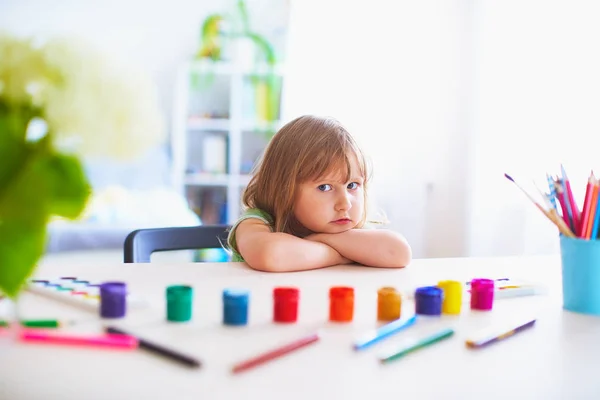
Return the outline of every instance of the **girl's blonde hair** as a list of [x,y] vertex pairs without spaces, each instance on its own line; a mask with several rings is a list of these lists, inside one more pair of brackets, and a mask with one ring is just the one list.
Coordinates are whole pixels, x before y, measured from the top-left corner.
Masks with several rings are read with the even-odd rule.
[[257,208],[268,213],[273,219],[275,231],[301,236],[306,234],[306,230],[294,217],[293,209],[297,185],[310,180],[316,180],[333,170],[346,171],[345,180],[350,179],[352,161],[356,161],[363,179],[364,207],[362,218],[357,227],[362,227],[366,221],[367,199],[367,184],[370,177],[366,160],[361,150],[349,132],[336,119],[305,115],[290,121],[275,134],[253,172],[253,176],[244,192],[242,201],[245,208]]

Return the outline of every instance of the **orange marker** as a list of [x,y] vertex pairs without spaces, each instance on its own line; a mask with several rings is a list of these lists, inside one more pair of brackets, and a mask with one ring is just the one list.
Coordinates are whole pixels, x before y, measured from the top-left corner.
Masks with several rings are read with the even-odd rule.
[[395,320],[400,318],[401,314],[401,295],[395,288],[391,287],[383,287],[378,290],[378,320],[383,321],[390,321]]
[[339,322],[349,322],[353,320],[354,306],[354,289],[351,287],[332,287],[329,292],[330,302],[330,310],[329,317],[330,321]]

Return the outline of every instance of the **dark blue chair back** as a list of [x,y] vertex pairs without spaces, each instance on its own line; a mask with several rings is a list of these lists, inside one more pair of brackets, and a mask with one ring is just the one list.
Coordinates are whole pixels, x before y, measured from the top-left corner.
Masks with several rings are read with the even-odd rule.
[[230,225],[203,225],[199,226],[158,228],[141,229],[131,232],[126,238],[124,242],[124,263],[149,263],[152,253],[162,251],[187,250],[193,250],[222,248],[227,242],[227,236]]

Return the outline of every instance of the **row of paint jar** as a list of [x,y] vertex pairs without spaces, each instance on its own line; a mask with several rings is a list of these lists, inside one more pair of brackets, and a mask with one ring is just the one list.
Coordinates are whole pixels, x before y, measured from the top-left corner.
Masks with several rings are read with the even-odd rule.
[[[415,313],[423,315],[460,314],[462,305],[462,299],[465,283],[447,280],[439,282],[436,286],[418,287],[415,292]],[[166,292],[167,310],[167,321],[184,322],[192,318],[193,288],[184,285],[167,286]],[[297,322],[300,292],[298,288],[290,287],[276,287],[273,291],[273,321],[280,323],[292,323]],[[225,289],[222,294],[223,306],[223,324],[228,325],[246,325],[248,321],[249,292],[245,290],[237,290]],[[336,286],[329,289],[329,320],[335,322],[351,322],[354,316],[354,288],[346,286]],[[125,302],[126,285],[112,282],[101,286],[101,317],[118,318],[125,316]],[[391,321],[400,318],[402,310],[402,294],[393,287],[381,287],[377,293],[377,318],[381,321]],[[492,310],[494,296],[494,281],[489,279],[473,279],[470,284],[470,300],[471,310]]]

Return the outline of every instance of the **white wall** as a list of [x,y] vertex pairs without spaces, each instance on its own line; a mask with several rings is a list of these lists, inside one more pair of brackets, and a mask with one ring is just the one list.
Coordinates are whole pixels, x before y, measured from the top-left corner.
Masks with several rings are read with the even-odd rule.
[[392,9],[388,0],[374,0],[367,2],[351,2],[340,0],[299,0],[292,2],[290,29],[288,79],[284,101],[284,114],[288,118],[305,113],[326,114],[337,118],[355,134],[373,160],[374,170],[373,196],[392,222],[391,227],[406,235],[416,257],[456,256],[465,253],[466,188],[465,184],[467,133],[466,119],[469,103],[464,90],[469,84],[469,42],[465,40],[469,33],[469,10],[462,1],[395,1]]
[[560,163],[564,163],[580,208],[583,203],[586,182],[591,168],[595,169],[597,177],[600,170],[600,54],[597,50],[600,33],[600,3],[586,0],[561,1],[519,0],[486,0],[475,2],[473,101],[472,126],[473,166],[470,170],[469,221],[471,228],[469,253],[477,255],[553,253],[558,251],[558,231],[503,174],[508,173],[523,184],[531,187],[531,180],[536,179],[543,190],[547,190],[544,173],[560,174]]

